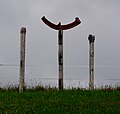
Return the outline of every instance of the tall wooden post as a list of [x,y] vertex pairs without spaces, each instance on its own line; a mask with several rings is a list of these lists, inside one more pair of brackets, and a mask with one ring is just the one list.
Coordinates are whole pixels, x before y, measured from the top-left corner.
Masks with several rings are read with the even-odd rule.
[[19,78],[19,92],[23,92],[25,85],[24,79],[25,75],[25,46],[26,32],[26,28],[22,27],[20,31],[20,65]]
[[63,90],[63,30],[59,30],[58,33],[59,31],[58,36],[58,42],[59,46],[58,53],[58,57],[59,71],[59,83],[58,81],[59,86],[59,90]]
[[92,90],[94,89],[94,46],[95,36],[94,36],[90,34],[88,38],[89,42],[89,89]]
[[63,30],[67,30],[72,28],[80,24],[81,22],[78,17],[76,17],[74,22],[64,25],[61,25],[60,21],[58,25],[57,23],[57,25],[51,22],[44,17],[46,16],[44,16],[41,18],[43,22],[51,28],[55,30],[58,30],[58,42],[59,46],[58,53],[58,57],[59,71],[59,75],[58,84],[59,88],[58,86],[59,90],[63,90]]

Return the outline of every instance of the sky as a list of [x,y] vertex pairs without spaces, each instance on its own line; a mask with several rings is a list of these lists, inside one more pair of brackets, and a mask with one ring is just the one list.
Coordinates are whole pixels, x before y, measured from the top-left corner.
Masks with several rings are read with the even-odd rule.
[[[26,38],[26,81],[31,79],[37,83],[42,80],[47,78],[47,81],[50,82],[50,80],[58,79],[58,46],[58,32],[52,29],[47,26],[41,21],[41,17],[44,16],[51,21],[57,25],[60,21],[63,25],[74,21],[75,17],[79,17],[81,21],[80,25],[72,29],[64,31],[63,35],[64,39],[64,79],[71,81],[70,83],[76,84],[76,80],[85,80],[86,86],[89,78],[89,73],[88,69],[89,63],[89,45],[88,38],[89,34],[95,35],[95,82],[106,82],[109,80],[120,82],[120,60],[119,62],[120,54],[119,52],[120,48],[119,44],[120,40],[120,21],[120,1],[118,0],[72,0],[1,0],[0,3],[0,63],[4,66],[0,65],[0,84],[4,83],[7,81],[13,80],[18,81],[19,77],[19,57],[20,31],[21,27],[26,27],[27,31]],[[53,82],[57,83],[56,81]],[[82,83],[82,81],[79,82]]]

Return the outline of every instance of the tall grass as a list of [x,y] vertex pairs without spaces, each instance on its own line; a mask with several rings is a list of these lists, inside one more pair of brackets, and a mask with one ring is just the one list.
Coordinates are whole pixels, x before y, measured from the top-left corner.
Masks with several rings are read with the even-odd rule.
[[[40,82],[40,84],[32,86],[26,86],[24,87],[24,91],[43,91],[54,90],[58,90],[58,89],[55,85],[54,87],[49,84],[50,85],[43,86]],[[116,91],[114,90],[120,91],[120,85],[113,85],[115,86],[107,85],[102,86],[104,85],[97,87],[94,88],[94,90],[109,91]],[[0,87],[0,92],[3,91],[17,91],[17,93],[19,89],[18,85],[9,84],[3,87]],[[69,87],[66,89],[63,90],[89,90],[88,86],[87,88],[75,87],[71,87],[73,86]]]

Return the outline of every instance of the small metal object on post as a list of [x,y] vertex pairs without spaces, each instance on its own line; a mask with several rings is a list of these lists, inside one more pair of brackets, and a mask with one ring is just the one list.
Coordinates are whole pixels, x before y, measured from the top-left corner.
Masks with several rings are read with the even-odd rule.
[[95,35],[94,37],[91,33],[88,38],[89,42],[89,89],[92,90],[94,89],[94,47]]
[[73,28],[81,23],[81,22],[78,17],[76,17],[74,22],[64,25],[63,24],[62,26],[60,21],[59,24],[55,25],[57,24],[54,24],[46,19],[44,15],[42,18],[41,18],[43,22],[51,28],[57,30],[58,30],[58,42],[59,46],[58,53],[58,57],[59,71],[59,77],[58,84],[59,88],[58,86],[59,90],[63,90],[63,30],[67,30]]
[[25,46],[26,32],[26,28],[22,27],[20,33],[20,65],[19,78],[19,92],[23,92],[25,84],[24,80],[25,74]]

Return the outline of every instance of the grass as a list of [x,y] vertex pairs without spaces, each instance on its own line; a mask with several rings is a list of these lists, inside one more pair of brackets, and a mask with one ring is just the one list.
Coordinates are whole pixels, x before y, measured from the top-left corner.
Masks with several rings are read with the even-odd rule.
[[111,91],[107,88],[99,90],[86,90],[76,89],[59,91],[55,88],[43,88],[39,86],[36,88],[27,89],[22,93],[18,93],[17,88],[17,87],[6,89],[1,89],[0,92],[0,114],[119,114],[120,112],[120,91],[116,89]]

